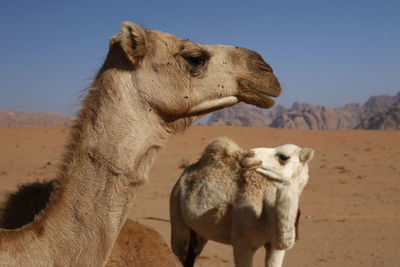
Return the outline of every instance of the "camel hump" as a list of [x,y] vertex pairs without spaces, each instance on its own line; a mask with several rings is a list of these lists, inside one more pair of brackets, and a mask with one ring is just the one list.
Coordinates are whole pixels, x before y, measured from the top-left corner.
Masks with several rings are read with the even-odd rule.
[[202,155],[202,158],[208,158],[211,154],[215,159],[219,158],[234,157],[239,154],[243,154],[243,151],[234,141],[227,137],[222,136],[216,139],[209,143],[207,147],[205,149]]

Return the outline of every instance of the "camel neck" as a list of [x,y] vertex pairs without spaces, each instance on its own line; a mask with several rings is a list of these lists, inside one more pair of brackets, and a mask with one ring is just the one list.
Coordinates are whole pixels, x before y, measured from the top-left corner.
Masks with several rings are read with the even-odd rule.
[[[84,106],[72,130],[70,144],[58,177],[60,185],[53,195],[41,218],[35,223],[42,224],[44,229],[56,229],[56,231],[49,230],[47,238],[52,238],[52,235],[63,236],[66,244],[72,244],[68,251],[63,251],[68,255],[73,255],[76,265],[101,266],[105,263],[121,228],[126,220],[128,210],[135,194],[135,189],[146,180],[155,156],[167,140],[169,133],[163,127],[157,116],[131,98],[127,98],[121,92],[124,88],[114,88],[109,81],[96,81],[84,101]],[[64,245],[60,246],[54,243],[54,249],[69,249]],[[110,88],[104,88],[98,84],[108,84]],[[87,262],[86,260],[95,260],[98,262]]]
[[[88,99],[97,105],[96,113],[87,115],[91,111],[83,110],[74,130],[73,137],[80,134],[79,143],[72,145],[73,151],[69,151],[70,157],[62,173],[65,186],[61,185],[65,190],[63,194],[63,207],[75,203],[68,211],[74,220],[83,227],[82,232],[91,235],[91,239],[97,239],[98,247],[93,252],[107,255],[110,251],[127,216],[128,210],[135,194],[135,189],[146,180],[155,156],[167,140],[168,134],[161,126],[157,116],[148,109],[133,99],[127,98],[118,89],[123,91],[123,88],[114,88],[111,84],[110,88],[99,87],[91,89]],[[104,80],[102,84],[110,84]],[[90,247],[94,244],[85,244]]]

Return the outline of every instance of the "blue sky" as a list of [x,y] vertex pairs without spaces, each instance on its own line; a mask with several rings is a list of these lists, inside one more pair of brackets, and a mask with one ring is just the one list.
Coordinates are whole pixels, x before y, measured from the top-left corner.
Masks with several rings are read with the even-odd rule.
[[388,94],[393,95],[400,90],[400,1],[338,0],[266,1],[113,1],[3,1],[0,5],[0,109],[18,109],[29,112],[48,111],[71,114],[78,108],[82,90],[88,86],[102,62],[107,51],[109,37],[119,31],[120,23],[126,20],[134,21],[145,27],[164,31],[202,43],[221,43],[245,47],[259,52],[274,69],[285,90],[276,103],[290,106],[294,101],[299,101],[336,107],[352,102],[362,103],[372,95]]

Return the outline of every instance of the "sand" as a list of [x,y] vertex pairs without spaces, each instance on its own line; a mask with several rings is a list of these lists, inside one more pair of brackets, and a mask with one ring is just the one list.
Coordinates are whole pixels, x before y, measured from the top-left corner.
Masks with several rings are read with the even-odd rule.
[[[300,239],[292,250],[288,251],[283,266],[400,266],[400,131],[375,131],[353,130],[331,131],[308,131],[255,127],[251,128],[224,126],[193,126],[185,134],[172,137],[166,147],[159,155],[152,169],[149,181],[141,188],[129,213],[129,217],[153,228],[160,233],[168,244],[170,236],[168,198],[173,185],[182,171],[178,166],[184,161],[194,162],[207,144],[216,137],[225,135],[233,139],[244,148],[277,146],[287,143],[292,143],[313,148],[317,151],[310,167],[311,178],[301,197],[302,218],[300,224]],[[58,127],[29,127],[25,128],[0,128],[0,191],[14,190],[17,184],[27,181],[50,179],[54,177],[70,129]],[[233,266],[231,247],[210,241],[198,260],[197,266]],[[255,257],[255,266],[263,266],[264,250],[259,250]]]

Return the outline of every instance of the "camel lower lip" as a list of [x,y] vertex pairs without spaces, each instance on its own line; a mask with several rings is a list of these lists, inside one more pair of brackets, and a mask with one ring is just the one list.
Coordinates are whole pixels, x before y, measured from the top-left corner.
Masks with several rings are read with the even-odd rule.
[[227,96],[229,97],[225,97],[218,99],[203,102],[195,106],[190,110],[188,115],[191,116],[197,116],[201,115],[224,108],[232,106],[238,103],[239,101],[237,97],[233,96]]
[[238,80],[239,87],[239,91],[238,98],[242,101],[248,104],[254,105],[260,108],[270,108],[276,103],[271,97],[276,97],[280,95],[280,90],[275,90],[269,86],[265,86],[259,83],[255,83],[246,79],[242,78]]
[[277,97],[279,96],[281,92],[280,87],[279,89],[274,87],[274,86],[267,85],[263,83],[257,83],[245,78],[239,78],[238,81],[239,88],[245,92],[252,92],[256,94],[271,97]]
[[243,101],[244,102],[248,104],[254,105],[260,108],[272,108],[270,107],[274,106],[275,102],[271,97],[264,94],[264,95],[261,96],[244,99],[242,99]]
[[256,169],[256,171],[262,174],[267,176],[270,180],[275,181],[281,183],[285,183],[289,182],[282,178],[274,172],[264,168],[260,167]]
[[258,92],[260,94],[266,97],[271,98],[275,98],[279,96],[280,95],[274,95],[263,91],[256,88],[253,88],[253,90]]
[[269,103],[270,101],[270,106],[268,107],[272,107],[275,103],[275,101],[269,96],[265,96],[268,100]]

